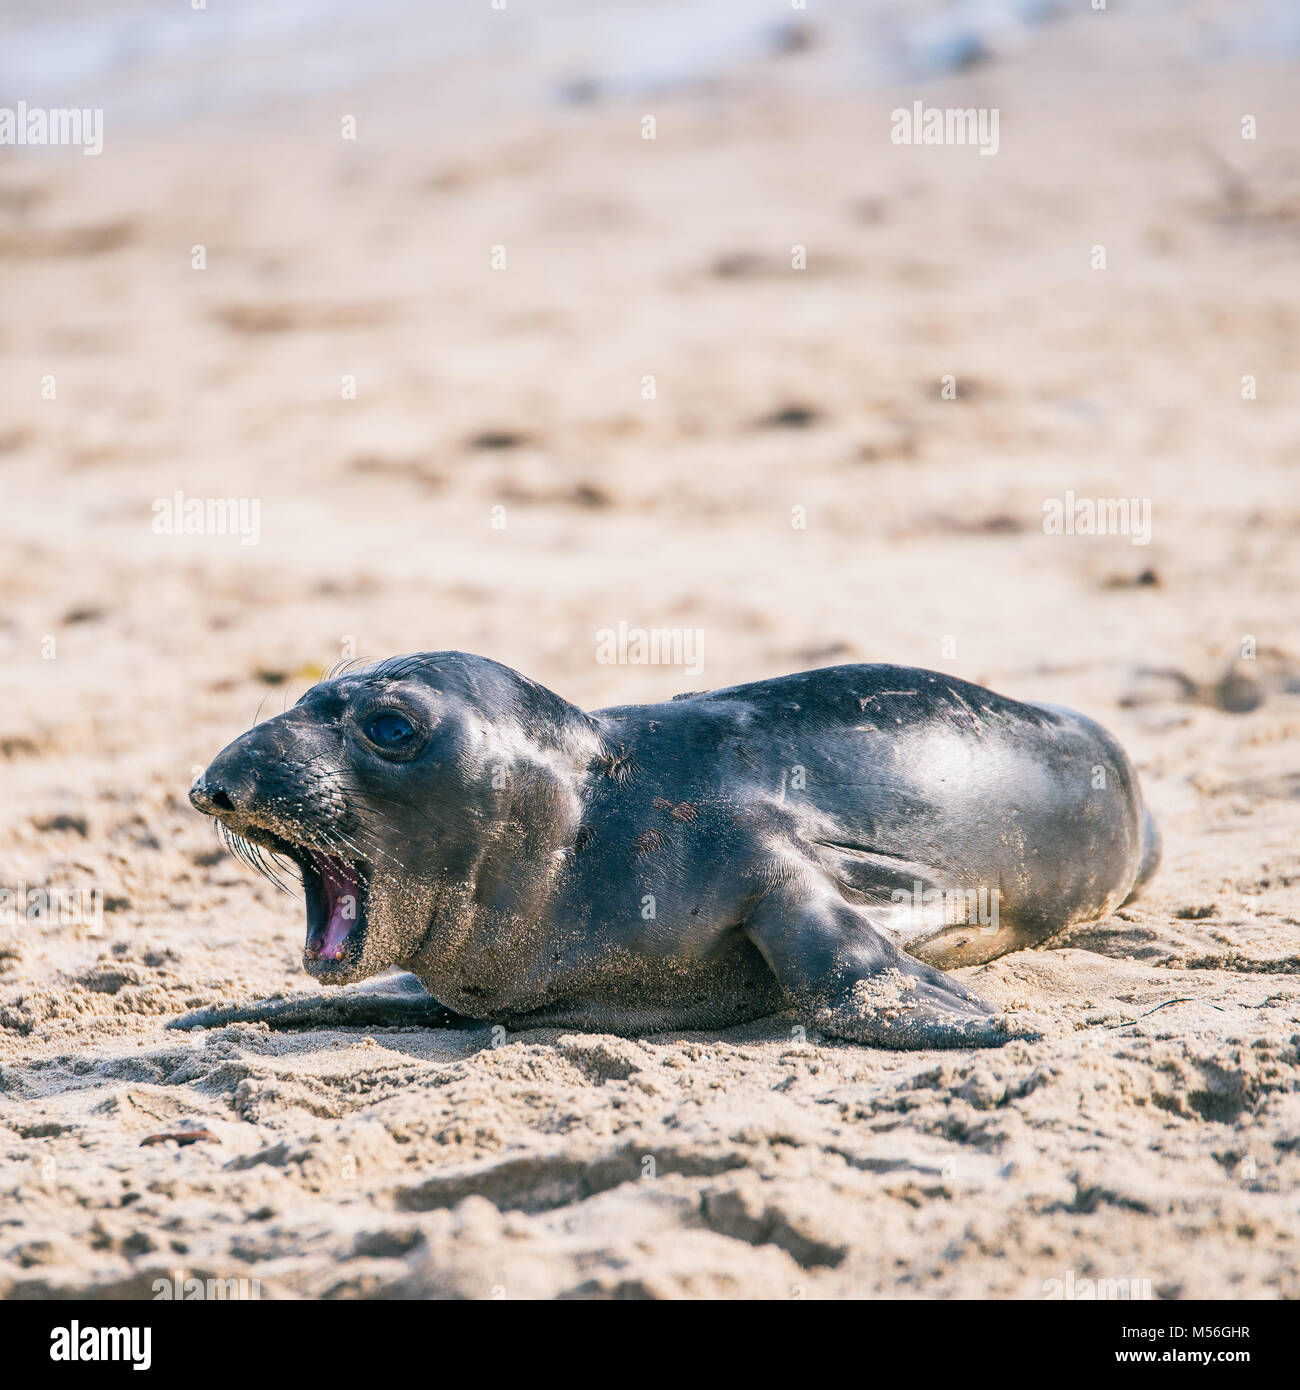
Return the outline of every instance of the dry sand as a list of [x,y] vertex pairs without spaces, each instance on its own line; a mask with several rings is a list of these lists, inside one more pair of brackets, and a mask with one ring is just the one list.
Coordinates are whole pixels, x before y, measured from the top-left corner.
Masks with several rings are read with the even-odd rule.
[[[714,89],[655,100],[658,139],[640,140],[641,105],[602,102],[450,123],[417,84],[223,121],[119,133],[102,158],[0,151],[0,473],[5,499],[0,628],[0,884],[102,889],[103,932],[25,921],[0,936],[0,1294],[142,1296],[169,1274],[257,1279],[262,1296],[1043,1296],[1046,1280],[1135,1279],[1159,1297],[1300,1296],[1300,565],[1300,277],[1300,145],[1294,65],[1144,56],[1078,19],[1042,35],[1030,51],[929,86],[850,97],[818,90],[816,49],[774,60]],[[986,998],[1032,1012],[1046,1036],[989,1053],[895,1053],[798,1039],[785,1019],[724,1033],[635,1039],[555,1033],[163,1031],[167,1018],[206,1002],[301,989],[302,909],[228,859],[184,797],[191,774],[254,719],[295,698],[352,641],[359,656],[458,647],[501,659],[589,708],[845,661],[911,662],[1087,711],[1123,738],[1165,835],[1166,863],[1145,900],[1067,940],[961,973]],[[1001,152],[891,146],[889,110],[914,100],[1001,107]],[[705,672],[595,663],[595,630],[618,623],[703,629]],[[1152,499],[1152,541],[1043,534],[1042,504],[1066,493]],[[150,507],[175,493],[260,499],[260,538],[155,536]],[[140,1144],[147,1136],[192,1128],[220,1142]],[[339,140],[339,114],[359,111],[359,141]]]

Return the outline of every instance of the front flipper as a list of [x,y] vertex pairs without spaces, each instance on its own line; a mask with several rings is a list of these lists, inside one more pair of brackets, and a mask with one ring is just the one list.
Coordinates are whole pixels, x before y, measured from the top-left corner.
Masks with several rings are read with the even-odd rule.
[[232,1005],[216,1005],[194,1011],[168,1023],[167,1028],[187,1030],[219,1028],[234,1023],[265,1023],[272,1028],[294,1029],[357,1026],[451,1028],[475,1026],[475,1021],[451,1012],[426,993],[416,976],[405,973],[360,985],[346,986],[326,994],[311,994]]
[[765,896],[746,922],[745,931],[761,951],[794,1007],[807,1011],[814,1026],[829,1035],[896,1050],[1000,1046],[1015,1037],[1031,1038],[1035,1035],[1010,1028],[1007,1020],[955,979],[904,953],[882,928],[872,923],[868,910],[848,903],[813,875],[780,886]]

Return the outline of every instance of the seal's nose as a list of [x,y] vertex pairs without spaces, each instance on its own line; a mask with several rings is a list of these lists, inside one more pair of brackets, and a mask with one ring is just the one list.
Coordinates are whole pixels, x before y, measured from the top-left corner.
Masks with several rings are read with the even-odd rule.
[[203,814],[219,817],[254,817],[271,802],[281,799],[300,782],[301,770],[321,751],[313,716],[294,710],[267,720],[251,728],[222,750],[190,787],[189,797],[192,805]]
[[219,782],[212,780],[210,768],[190,787],[189,796],[191,804],[199,811],[209,815],[236,810],[235,802],[227,790]]
[[265,734],[260,731],[270,726],[265,725],[242,736],[223,749],[191,786],[189,796],[192,805],[202,813],[213,816],[250,811],[258,799],[262,769],[269,760]]

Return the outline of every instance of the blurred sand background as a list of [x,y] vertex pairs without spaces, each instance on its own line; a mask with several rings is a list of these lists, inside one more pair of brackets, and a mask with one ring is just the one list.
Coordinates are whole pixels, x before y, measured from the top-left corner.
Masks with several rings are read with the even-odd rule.
[[[103,932],[28,920],[0,928],[0,1295],[149,1296],[158,1277],[257,1278],[262,1296],[1040,1297],[1054,1278],[1147,1280],[1155,1297],[1300,1297],[1300,491],[1300,23],[1280,4],[787,5],[418,7],[215,6],[207,13],[127,0],[117,6],[8,4],[0,12],[0,104],[103,105],[105,152],[0,148],[0,584],[0,884],[101,889]],[[1086,711],[1121,735],[1165,835],[1165,866],[1144,901],[1070,938],[962,974],[990,1000],[1033,1012],[1047,1036],[990,1053],[902,1054],[792,1040],[788,1019],[719,1034],[642,1038],[395,1031],[165,1033],[166,1019],[205,1002],[301,989],[302,907],[232,862],[185,798],[191,775],[256,718],[289,704],[352,643],[359,656],[458,647],[505,661],[590,709],[851,660],[914,663]],[[1000,109],[1000,151],[891,145],[890,111],[913,102]],[[1065,495],[1151,499],[1151,542],[1043,534],[1043,501]],[[702,629],[705,672],[596,662],[596,630],[618,625]],[[151,507],[176,493],[260,500],[260,538],[156,535]],[[140,1144],[152,1134],[202,1128],[220,1142]]]

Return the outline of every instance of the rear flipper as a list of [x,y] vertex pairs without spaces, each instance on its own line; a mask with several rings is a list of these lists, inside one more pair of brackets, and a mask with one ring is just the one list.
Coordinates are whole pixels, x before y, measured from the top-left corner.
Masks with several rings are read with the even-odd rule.
[[1129,902],[1136,898],[1154,875],[1161,861],[1162,851],[1162,839],[1158,828],[1148,808],[1143,807],[1142,850],[1141,861],[1135,881],[1125,901]]
[[905,954],[869,916],[869,910],[849,904],[825,884],[813,877],[788,883],[768,894],[749,917],[744,929],[762,953],[794,1006],[809,1011],[813,1025],[827,1034],[877,1046],[898,1049],[958,1048],[1000,1046],[1015,1037],[1031,1039],[1038,1035],[1012,1027],[1006,1015],[1000,1015],[957,980]]
[[475,1027],[475,1022],[448,1010],[426,993],[416,976],[405,973],[360,985],[347,986],[326,994],[313,994],[234,1005],[217,1005],[194,1011],[168,1023],[167,1028],[187,1030],[219,1028],[233,1023],[265,1023],[272,1028],[326,1028],[346,1026],[417,1026],[431,1028]]

